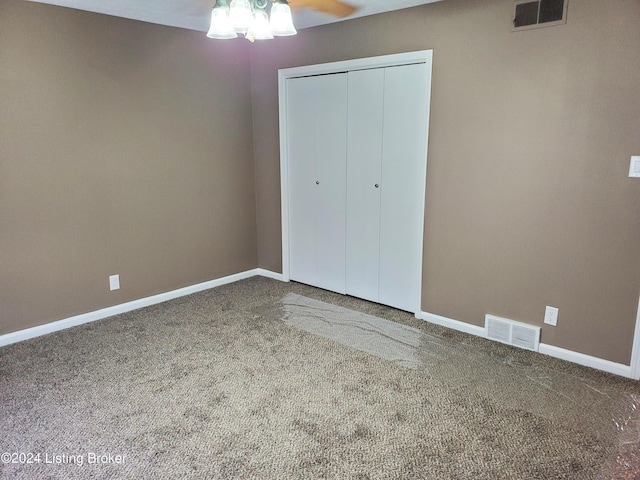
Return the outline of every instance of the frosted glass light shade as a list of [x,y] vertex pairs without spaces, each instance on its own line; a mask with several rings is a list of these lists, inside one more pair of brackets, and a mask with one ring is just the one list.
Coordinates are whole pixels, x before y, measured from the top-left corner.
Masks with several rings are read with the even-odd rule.
[[297,32],[293,24],[290,7],[285,3],[274,3],[271,9],[271,15],[270,24],[273,35],[280,36],[284,36],[295,35]]
[[262,9],[258,9],[253,16],[253,21],[246,36],[250,41],[257,40],[274,39],[271,29],[268,17],[266,12]]
[[253,14],[249,0],[232,0],[230,7],[230,18],[236,32],[246,34],[249,29],[253,19]]
[[217,6],[212,11],[210,28],[207,34],[208,38],[225,39],[236,38],[237,36],[230,18],[228,7]]

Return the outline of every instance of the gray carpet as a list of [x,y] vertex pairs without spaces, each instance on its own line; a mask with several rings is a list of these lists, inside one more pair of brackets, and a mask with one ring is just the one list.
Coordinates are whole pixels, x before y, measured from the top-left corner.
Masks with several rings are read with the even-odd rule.
[[[404,312],[301,285],[254,278],[0,349],[0,452],[40,453],[40,457],[13,456],[17,463],[0,463],[0,477],[25,479],[80,478],[174,479],[178,478],[521,479],[640,479],[639,383],[424,323]],[[290,293],[347,309],[357,318],[358,314],[401,323],[403,332],[420,331],[409,365],[365,351],[343,334],[337,340],[300,328],[286,302]],[[384,335],[388,323],[371,320]]]

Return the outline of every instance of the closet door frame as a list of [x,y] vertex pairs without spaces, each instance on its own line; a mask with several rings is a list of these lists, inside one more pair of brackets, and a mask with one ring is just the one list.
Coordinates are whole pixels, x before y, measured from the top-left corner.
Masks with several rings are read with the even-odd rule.
[[[425,87],[427,94],[427,122],[423,138],[419,139],[424,153],[424,167],[420,170],[425,172],[421,198],[425,199],[426,189],[426,176],[431,85],[433,49],[350,60],[337,62],[280,69],[278,73],[279,119],[280,143],[281,218],[282,232],[282,279],[290,282],[290,247],[289,204],[290,200],[289,191],[289,158],[288,147],[287,91],[287,79],[308,76],[347,72],[351,71],[414,64],[424,64],[427,71],[427,83]],[[421,311],[422,268],[419,268],[420,276],[414,280],[418,286],[416,298],[414,304],[414,314],[418,317]],[[422,212],[420,216],[421,223],[419,231],[423,233],[419,243],[420,247],[416,257],[423,266],[424,224],[424,200],[420,206]]]

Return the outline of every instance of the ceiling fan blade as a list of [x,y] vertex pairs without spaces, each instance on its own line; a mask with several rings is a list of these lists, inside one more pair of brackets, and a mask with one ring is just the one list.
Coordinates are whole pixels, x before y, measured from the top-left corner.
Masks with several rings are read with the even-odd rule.
[[357,9],[357,8],[339,0],[289,0],[290,5],[295,8],[298,7],[303,7],[311,9],[337,17],[346,17],[354,13]]

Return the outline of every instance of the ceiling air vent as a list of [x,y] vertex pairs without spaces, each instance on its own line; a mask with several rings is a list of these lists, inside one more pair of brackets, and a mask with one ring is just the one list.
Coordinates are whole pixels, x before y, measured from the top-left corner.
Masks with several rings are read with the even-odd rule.
[[541,328],[503,318],[487,314],[485,317],[485,332],[486,338],[529,350],[538,351],[539,347],[540,329]]
[[512,31],[548,26],[566,24],[567,0],[516,0],[515,9],[515,13]]

